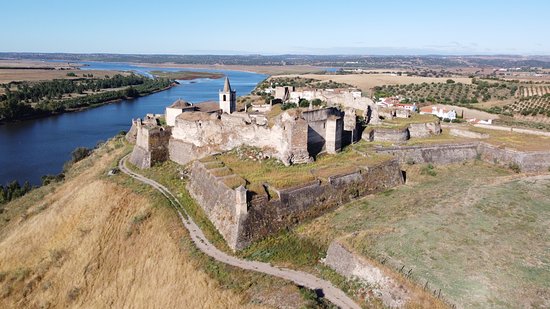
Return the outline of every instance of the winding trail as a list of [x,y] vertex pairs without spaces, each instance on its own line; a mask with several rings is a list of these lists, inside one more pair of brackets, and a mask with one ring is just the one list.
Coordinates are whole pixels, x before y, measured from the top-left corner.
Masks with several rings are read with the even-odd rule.
[[341,308],[349,308],[360,309],[361,307],[357,304],[342,291],[327,281],[316,277],[308,273],[280,267],[276,267],[266,263],[241,259],[230,255],[217,249],[204,235],[202,231],[191,218],[179,201],[167,188],[153,180],[129,170],[125,165],[128,155],[119,160],[119,168],[122,172],[139,181],[153,187],[165,196],[170,202],[177,212],[184,226],[188,230],[192,240],[200,251],[220,262],[234,266],[239,268],[263,273],[294,282],[295,284],[316,290],[321,290],[325,298]]

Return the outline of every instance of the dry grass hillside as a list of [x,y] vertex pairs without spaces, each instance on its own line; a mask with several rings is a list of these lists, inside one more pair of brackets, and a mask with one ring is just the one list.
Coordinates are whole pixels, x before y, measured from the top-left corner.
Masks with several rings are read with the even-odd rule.
[[4,209],[0,226],[0,308],[232,308],[244,306],[243,297],[232,290],[222,289],[217,281],[199,268],[182,241],[186,235],[173,211],[161,199],[155,200],[152,194],[144,195],[123,185],[122,181],[111,181],[104,173],[122,153],[124,148],[117,148],[102,147],[103,154],[96,153],[90,158],[78,163],[64,183],[40,188],[13,202]]

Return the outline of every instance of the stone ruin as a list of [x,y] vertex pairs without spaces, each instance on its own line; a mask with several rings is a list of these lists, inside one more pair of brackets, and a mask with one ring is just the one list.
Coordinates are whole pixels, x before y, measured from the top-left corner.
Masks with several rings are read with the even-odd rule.
[[[225,113],[221,107],[225,102],[220,95],[220,103],[209,102],[194,104],[192,109],[186,103],[183,107],[180,100],[167,108],[167,125],[162,126],[157,117],[147,117],[143,120],[134,121],[131,129],[127,136],[128,141],[137,143],[129,161],[142,169],[169,159],[183,165],[211,154],[230,150],[242,146],[249,146],[263,149],[269,156],[277,158],[286,165],[306,163],[310,162],[319,154],[324,152],[334,154],[340,151],[344,145],[355,142],[359,139],[357,116],[353,107],[343,111],[336,107],[313,109],[294,109],[283,112],[269,120],[267,114],[230,111]],[[233,94],[230,84],[227,80],[223,90]]]

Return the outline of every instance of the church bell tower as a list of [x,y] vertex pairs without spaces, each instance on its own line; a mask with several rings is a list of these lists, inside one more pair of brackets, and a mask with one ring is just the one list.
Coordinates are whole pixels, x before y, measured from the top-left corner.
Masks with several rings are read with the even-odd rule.
[[230,114],[236,111],[236,91],[231,89],[231,86],[228,77],[226,77],[223,90],[219,92],[219,106],[225,114],[226,113]]

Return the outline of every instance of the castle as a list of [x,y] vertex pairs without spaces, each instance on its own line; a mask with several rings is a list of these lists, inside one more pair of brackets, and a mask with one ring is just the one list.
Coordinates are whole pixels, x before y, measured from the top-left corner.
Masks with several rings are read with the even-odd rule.
[[[180,99],[167,107],[164,117],[166,123],[162,125],[162,115],[148,115],[143,119],[134,120],[126,138],[135,144],[129,161],[142,169],[169,160],[188,166],[189,180],[186,187],[232,250],[239,250],[262,238],[364,195],[384,191],[405,182],[401,164],[445,164],[477,159],[504,166],[512,164],[523,171],[538,171],[550,167],[550,151],[518,151],[483,141],[488,135],[452,127],[448,133],[467,139],[459,143],[430,143],[410,146],[402,143],[411,138],[424,138],[441,133],[441,125],[437,119],[429,117],[427,122],[408,121],[404,124],[372,126],[364,130],[354,107],[360,107],[367,124],[383,117],[376,106],[369,105],[369,100],[346,93],[330,107],[290,109],[273,115],[273,102],[249,111],[238,111],[236,93],[227,78],[216,102],[210,101],[192,104]],[[309,171],[315,178],[289,187],[278,187],[267,181],[255,187],[213,156],[242,146],[260,147],[262,156],[275,158],[287,165],[311,163],[320,153],[337,154],[348,144],[356,142],[360,138],[370,141],[391,142],[393,146],[376,145],[367,152],[355,149],[359,156],[351,159],[358,162],[351,169],[326,167],[325,172]],[[280,88],[277,95],[289,101],[294,89]],[[360,158],[367,158],[380,155],[379,161],[363,162]],[[323,94],[316,91],[315,96]]]
[[171,160],[183,165],[211,154],[230,150],[240,146],[262,147],[267,155],[278,159],[286,165],[311,162],[318,154],[325,152],[331,154],[339,152],[346,144],[353,143],[360,137],[355,109],[350,108],[343,111],[336,107],[299,110],[287,110],[271,118],[265,113],[238,111],[236,90],[232,89],[229,79],[226,77],[223,89],[219,91],[219,99],[218,103],[211,101],[192,104],[180,99],[166,108],[165,118],[166,126],[149,119],[133,121],[129,136],[136,144],[129,161],[138,167],[145,168],[166,160]]

